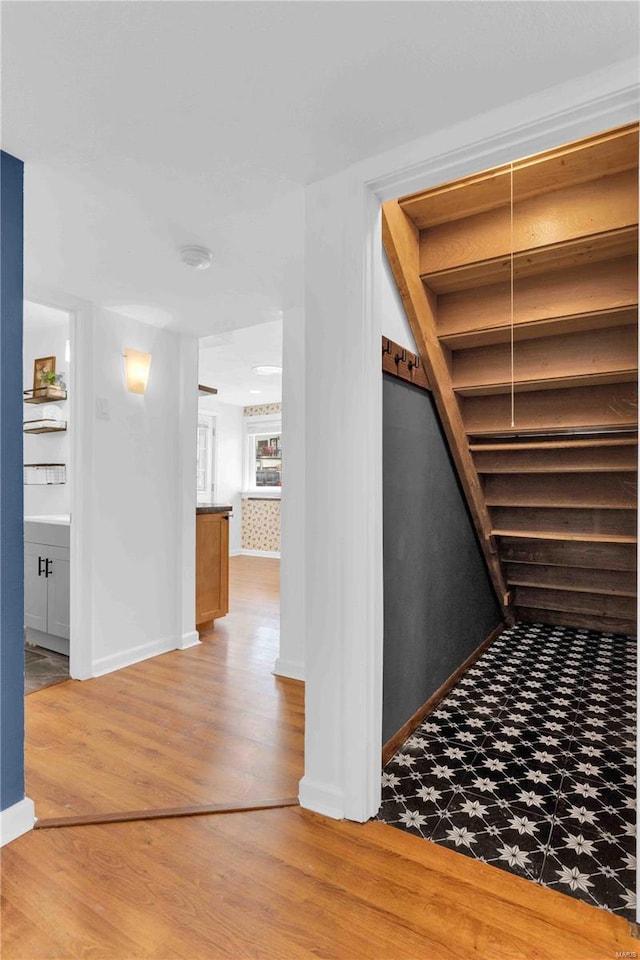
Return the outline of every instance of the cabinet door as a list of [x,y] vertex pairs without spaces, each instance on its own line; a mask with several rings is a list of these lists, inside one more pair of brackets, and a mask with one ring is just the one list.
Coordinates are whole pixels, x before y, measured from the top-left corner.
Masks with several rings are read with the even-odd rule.
[[201,514],[196,517],[196,625],[202,624],[226,615],[228,611],[228,514]]
[[25,542],[24,547],[24,626],[44,632],[47,631],[47,591],[48,586],[44,571],[47,552],[50,548],[44,545],[29,542]]
[[60,547],[48,547],[49,568],[50,572],[48,579],[48,599],[47,632],[53,635],[69,639],[70,635],[70,550]]

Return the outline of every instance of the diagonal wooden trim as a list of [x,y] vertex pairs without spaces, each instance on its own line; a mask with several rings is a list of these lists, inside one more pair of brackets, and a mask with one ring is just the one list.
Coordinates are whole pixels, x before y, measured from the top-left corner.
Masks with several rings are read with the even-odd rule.
[[145,820],[237,813],[298,806],[299,802],[297,798],[284,798],[242,802],[232,804],[226,803],[211,804],[117,812],[108,814],[83,815],[67,817],[41,819],[36,821],[33,829],[44,829],[127,822]]
[[382,765],[385,765],[414,731],[448,694],[461,678],[506,628],[506,624],[503,623],[492,632],[433,694],[385,744],[382,751]]
[[494,540],[491,533],[491,522],[482,491],[480,480],[470,452],[462,415],[453,388],[448,360],[438,340],[436,325],[436,297],[419,277],[419,233],[397,201],[390,201],[382,205],[382,233],[384,245],[413,335],[425,368],[438,411],[479,538],[493,586],[507,622],[512,623],[514,618],[509,606],[508,591]]
[[419,357],[400,345],[386,337],[382,335],[382,372],[399,378],[421,388],[429,391],[430,389],[424,366]]

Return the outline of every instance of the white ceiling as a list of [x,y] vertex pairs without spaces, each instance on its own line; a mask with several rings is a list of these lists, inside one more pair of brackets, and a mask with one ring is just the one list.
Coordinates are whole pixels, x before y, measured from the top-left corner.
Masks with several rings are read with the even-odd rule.
[[230,331],[200,340],[199,363],[199,384],[218,388],[217,399],[225,403],[245,405],[280,402],[282,391],[282,375],[261,375],[252,371],[252,366],[265,365],[282,366],[282,320],[278,319],[258,326]]
[[[637,54],[638,8],[634,2],[400,2],[236,2],[90,2],[2,2],[2,147],[25,161],[25,286],[50,287],[176,329],[202,336],[273,321],[300,299],[303,282],[304,185],[358,160],[538,90]],[[178,261],[176,247],[188,243],[203,243],[215,252],[211,270],[191,272]]]
[[35,302],[24,301],[24,323],[31,328],[36,327],[50,327],[68,326],[70,322],[70,317],[68,312]]

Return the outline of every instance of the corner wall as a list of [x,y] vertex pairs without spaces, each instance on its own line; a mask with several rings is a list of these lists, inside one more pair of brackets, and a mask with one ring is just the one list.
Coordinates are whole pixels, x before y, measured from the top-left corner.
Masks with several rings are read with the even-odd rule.
[[[93,455],[86,482],[92,488],[91,546],[92,618],[92,675],[98,675],[195,641],[195,588],[193,578],[195,553],[195,441],[197,406],[197,341],[106,311],[97,311],[91,354],[77,361],[91,365],[92,375],[86,378],[85,407],[92,411]],[[123,354],[125,346],[152,353],[152,362],[146,395],[129,394],[124,385]],[[193,449],[193,464],[182,452]],[[193,435],[188,439],[185,425],[192,424]]]

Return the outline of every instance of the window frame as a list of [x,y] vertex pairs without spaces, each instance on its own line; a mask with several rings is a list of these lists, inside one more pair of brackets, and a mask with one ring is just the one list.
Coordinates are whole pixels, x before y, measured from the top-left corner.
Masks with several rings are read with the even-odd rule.
[[244,417],[244,444],[243,485],[242,496],[258,496],[266,498],[279,499],[281,495],[282,486],[260,486],[256,485],[255,468],[255,452],[256,440],[277,435],[280,437],[280,444],[282,450],[282,413],[276,413],[248,417]]

